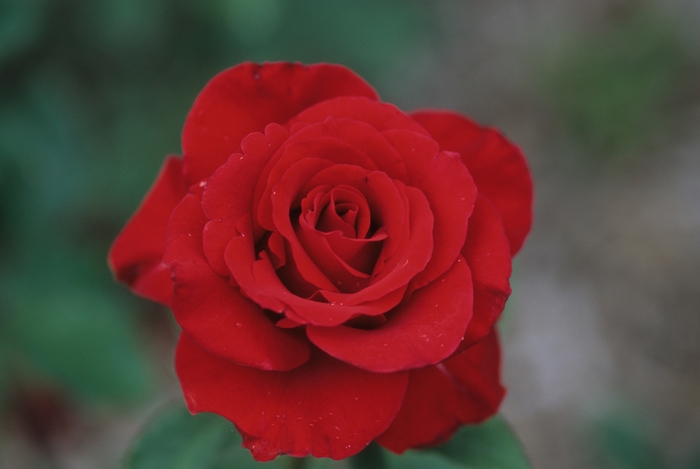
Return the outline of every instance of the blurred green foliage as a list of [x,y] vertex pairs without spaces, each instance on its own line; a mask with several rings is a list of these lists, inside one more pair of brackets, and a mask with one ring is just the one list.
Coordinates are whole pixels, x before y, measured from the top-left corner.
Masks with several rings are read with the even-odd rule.
[[603,467],[607,469],[663,469],[667,467],[664,455],[654,440],[653,432],[647,423],[640,421],[639,415],[635,414],[626,415],[611,413],[595,422],[591,431],[592,446]]
[[592,164],[600,164],[611,157],[638,151],[669,134],[670,117],[673,106],[681,106],[679,91],[686,89],[689,74],[697,75],[697,62],[686,38],[686,32],[677,18],[668,13],[642,7],[624,15],[586,35],[562,37],[557,53],[548,66],[550,70],[543,75],[545,90],[563,118],[570,133]]
[[689,454],[681,454],[680,458],[671,456],[670,452],[660,444],[660,438],[654,424],[643,411],[632,409],[625,409],[619,408],[615,410],[609,410],[591,423],[588,430],[591,451],[597,466],[603,469],[700,469],[700,441],[695,441],[694,451]]

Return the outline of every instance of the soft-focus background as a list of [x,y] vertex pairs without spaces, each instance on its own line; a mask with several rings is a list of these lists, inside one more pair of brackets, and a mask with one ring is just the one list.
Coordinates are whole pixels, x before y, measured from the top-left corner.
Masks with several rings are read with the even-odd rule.
[[516,261],[512,296],[504,319],[505,379],[510,392],[503,408],[536,468],[699,469],[700,461],[700,0],[432,0],[0,0],[0,467],[7,469],[50,469],[115,468],[143,424],[164,402],[180,399],[171,363],[177,327],[163,308],[132,296],[112,280],[105,261],[107,249],[150,185],[166,153],[178,153],[181,125],[196,94],[216,72],[244,60],[330,61],[349,65],[375,86],[383,98],[406,110],[427,107],[452,108],[501,129],[527,153],[537,186],[535,230]]

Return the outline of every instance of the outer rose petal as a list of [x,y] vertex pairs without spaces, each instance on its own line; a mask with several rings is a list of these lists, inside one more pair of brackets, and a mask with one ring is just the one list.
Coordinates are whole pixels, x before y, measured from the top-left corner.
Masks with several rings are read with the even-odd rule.
[[231,287],[227,279],[217,275],[206,262],[202,248],[202,232],[206,218],[201,207],[201,188],[195,192],[188,194],[174,211],[169,226],[165,258],[172,270],[174,288],[171,306],[176,319],[184,331],[211,353],[239,364],[267,370],[288,370],[304,364],[309,359],[310,349],[307,339],[293,331],[277,328],[259,306],[243,296],[238,288]]
[[388,430],[375,440],[382,446],[396,453],[401,453],[410,448],[433,446],[448,440],[460,425],[478,423],[493,415],[497,410],[505,394],[505,390],[500,383],[500,350],[496,333],[494,329],[486,338],[463,353],[438,365],[412,371],[410,376],[408,388],[401,408]]
[[476,183],[479,192],[487,196],[501,214],[510,245],[512,256],[519,251],[532,225],[533,183],[526,161],[520,149],[509,142],[496,130],[481,127],[472,121],[456,113],[440,111],[423,111],[410,114],[414,119],[427,129],[444,150],[459,152]]
[[467,349],[487,335],[503,310],[511,291],[509,280],[512,270],[510,250],[500,216],[495,208],[485,196],[479,194],[470,221],[470,228],[462,254],[465,258],[472,272],[474,287],[474,315],[468,326],[464,339],[458,348],[457,353]]
[[169,269],[162,261],[166,236],[167,223],[173,210],[188,191],[182,176],[182,159],[168,156],[156,180],[141,205],[114,242],[109,253],[108,262],[117,279],[128,284],[135,293],[166,305],[170,303],[172,288]]
[[362,330],[343,325],[329,328],[314,326],[307,326],[308,337],[313,343],[332,356],[359,367],[375,372],[392,372],[436,364],[451,355],[460,343],[472,314],[472,279],[465,261],[460,257],[444,275],[430,284],[414,292],[410,300],[397,306],[386,323],[374,330]]
[[289,372],[269,372],[236,365],[209,354],[200,348],[183,333],[176,351],[176,368],[190,412],[215,412],[233,421],[243,436],[244,444],[258,461],[268,461],[283,453],[299,457],[308,455],[341,459],[359,452],[388,427],[399,409],[408,382],[408,373],[381,374],[365,372],[318,352],[303,366]]
[[361,96],[377,100],[376,92],[361,78],[349,69],[335,65],[322,64],[307,66],[291,63],[269,63],[261,65],[250,63],[245,63],[224,71],[213,78],[195,100],[186,120],[182,136],[185,175],[192,184],[209,176],[238,148],[243,137],[252,132],[262,131],[268,123],[284,123],[301,111],[316,103],[339,96]]

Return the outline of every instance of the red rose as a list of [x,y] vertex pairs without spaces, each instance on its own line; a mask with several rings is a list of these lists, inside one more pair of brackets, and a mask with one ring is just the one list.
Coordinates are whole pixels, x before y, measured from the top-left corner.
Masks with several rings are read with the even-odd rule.
[[531,226],[532,182],[523,154],[495,130],[482,128],[461,115],[435,110],[408,114],[380,101],[372,88],[350,70],[334,65],[245,64],[220,73],[200,92],[182,130],[183,159],[169,157],[149,194],[113,245],[109,260],[114,273],[137,293],[170,306],[183,331],[176,351],[176,368],[189,410],[215,412],[233,421],[256,460],[268,460],[282,454],[340,459],[357,453],[373,440],[395,452],[444,442],[460,425],[482,421],[495,413],[505,393],[500,381],[500,351],[493,325],[510,293],[511,256],[519,250]]

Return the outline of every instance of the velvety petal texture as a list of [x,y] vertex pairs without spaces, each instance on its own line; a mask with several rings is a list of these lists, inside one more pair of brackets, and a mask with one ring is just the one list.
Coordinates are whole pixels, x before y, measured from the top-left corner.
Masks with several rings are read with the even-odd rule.
[[171,213],[188,190],[182,175],[182,160],[174,157],[168,157],[165,162],[154,184],[138,209],[119,235],[111,247],[108,259],[110,267],[117,279],[129,285],[134,292],[149,299],[168,305],[170,301],[172,290],[169,267],[162,262],[166,237],[167,226]]
[[174,289],[171,307],[176,319],[185,332],[205,349],[235,363],[267,370],[288,370],[300,366],[308,360],[310,352],[308,342],[290,331],[279,328],[264,313],[261,307],[242,295],[238,289],[231,288],[228,282],[213,271],[206,261],[202,248],[202,232],[206,219],[202,210],[201,198],[202,190],[198,187],[184,198],[175,210],[170,221],[164,261],[171,266]]
[[296,63],[280,63],[264,64],[244,63],[222,72],[213,78],[198,96],[186,119],[182,137],[182,144],[185,161],[185,174],[189,182],[196,182],[211,175],[239,146],[242,139],[251,132],[262,131],[268,123],[284,123],[297,114],[312,105],[337,96],[361,96],[377,100],[376,92],[363,80],[347,68],[334,65],[322,64],[308,66]]
[[139,294],[170,306],[182,331],[176,353],[176,371],[190,412],[215,412],[234,422],[255,459],[265,462],[283,454],[341,459],[357,453],[374,440],[395,453],[445,442],[460,425],[480,422],[496,412],[505,393],[500,381],[500,350],[494,327],[510,293],[511,256],[519,250],[532,224],[532,181],[522,153],[495,130],[482,128],[465,117],[449,112],[425,111],[409,115],[379,99],[373,89],[353,72],[338,65],[261,64],[244,63],[218,74],[200,93],[186,119],[182,136],[183,158],[168,158],[151,191],[111,248],[109,261],[116,277]]
[[306,364],[289,372],[272,372],[236,365],[205,352],[183,333],[178,344],[176,359],[176,370],[182,384],[186,403],[191,412],[211,411],[233,420],[243,437],[244,444],[259,461],[273,460],[280,453],[299,457],[308,455],[341,459],[359,452],[390,425],[401,405],[408,381],[408,373],[372,373],[358,369],[321,353],[315,353]]
[[513,256],[518,252],[531,228],[533,216],[533,183],[527,163],[520,149],[511,143],[497,130],[480,126],[471,120],[456,113],[441,111],[423,111],[414,113],[410,116],[427,129],[442,149],[457,152],[473,177],[480,192],[490,199],[501,215]]
[[409,383],[400,411],[387,431],[376,440],[380,445],[397,453],[401,453],[410,448],[417,448],[437,445],[448,440],[460,425],[480,423],[496,412],[505,395],[505,390],[500,382],[500,349],[495,329],[486,338],[463,353],[438,365],[415,370],[410,373]]

